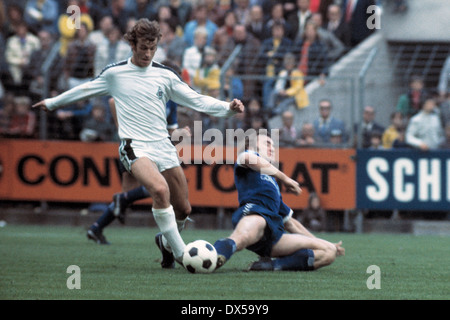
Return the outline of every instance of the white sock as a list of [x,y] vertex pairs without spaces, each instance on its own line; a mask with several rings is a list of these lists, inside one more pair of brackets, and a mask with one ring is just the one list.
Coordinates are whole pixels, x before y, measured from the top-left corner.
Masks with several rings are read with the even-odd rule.
[[[177,227],[178,227],[178,231],[181,233],[182,230],[184,230],[185,224],[189,219],[189,217],[185,218],[186,219],[180,220],[176,219]],[[163,246],[170,252],[172,252],[172,250],[166,238],[163,235],[162,240]]]
[[161,209],[156,209],[152,208],[153,215],[158,226],[163,235],[171,249],[174,255],[177,260],[181,260],[185,244],[179,233],[175,217],[175,215],[172,205],[167,208]]

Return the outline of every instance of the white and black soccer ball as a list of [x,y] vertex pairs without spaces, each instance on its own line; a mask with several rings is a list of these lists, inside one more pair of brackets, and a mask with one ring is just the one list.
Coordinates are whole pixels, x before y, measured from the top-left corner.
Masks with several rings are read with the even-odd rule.
[[214,271],[216,267],[217,261],[217,254],[216,250],[213,245],[208,242],[204,240],[197,240],[186,245],[183,256],[183,265],[189,272],[194,273],[210,273]]

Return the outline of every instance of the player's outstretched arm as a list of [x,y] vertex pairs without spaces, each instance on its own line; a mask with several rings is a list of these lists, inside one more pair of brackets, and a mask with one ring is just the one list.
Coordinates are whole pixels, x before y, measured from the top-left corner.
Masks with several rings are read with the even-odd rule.
[[42,100],[42,101],[35,103],[37,104],[32,105],[32,108],[37,109],[41,109],[45,111],[48,111],[48,109],[46,105],[45,100]]

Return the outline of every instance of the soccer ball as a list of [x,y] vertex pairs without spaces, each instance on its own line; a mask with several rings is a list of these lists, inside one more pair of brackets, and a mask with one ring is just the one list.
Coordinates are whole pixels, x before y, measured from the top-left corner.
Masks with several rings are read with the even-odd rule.
[[197,240],[186,245],[183,256],[183,265],[189,272],[194,273],[210,273],[214,271],[216,267],[217,259],[217,254],[216,250],[213,245],[206,241],[202,240]]

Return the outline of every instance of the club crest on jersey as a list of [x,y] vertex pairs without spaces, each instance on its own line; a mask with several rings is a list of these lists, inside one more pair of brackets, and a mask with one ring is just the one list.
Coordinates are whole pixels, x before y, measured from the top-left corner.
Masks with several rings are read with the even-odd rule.
[[158,90],[156,96],[157,94],[158,99],[162,99],[163,97],[163,92],[161,88],[162,87],[158,87]]

